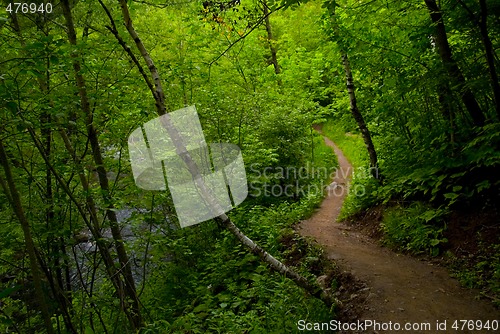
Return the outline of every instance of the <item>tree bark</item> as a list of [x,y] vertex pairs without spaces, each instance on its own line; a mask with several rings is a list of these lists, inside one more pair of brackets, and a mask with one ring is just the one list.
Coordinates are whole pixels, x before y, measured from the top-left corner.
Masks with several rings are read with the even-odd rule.
[[435,40],[438,51],[445,68],[452,82],[455,82],[458,86],[460,95],[463,103],[472,119],[475,126],[483,126],[485,122],[485,117],[472,91],[467,87],[465,78],[453,56],[448,40],[446,30],[443,19],[442,13],[435,0],[424,0],[425,3],[430,13],[431,20],[435,25]]
[[[37,259],[35,247],[31,233],[30,226],[23,209],[20,196],[16,187],[8,159],[2,140],[0,138],[0,163],[4,170],[6,182],[2,179],[0,183],[4,187],[4,191],[7,195],[7,198],[11,200],[11,205],[22,227],[26,247],[28,254],[35,292],[36,297],[38,300],[39,306],[46,329],[48,334],[53,334],[54,330],[51,321],[51,316],[45,294],[43,290],[41,275],[40,270],[37,264]],[[6,184],[9,188],[5,187]]]
[[500,121],[500,86],[498,76],[496,72],[494,55],[493,52],[493,46],[488,34],[487,21],[488,16],[486,0],[479,0],[480,5],[481,9],[481,17],[479,23],[483,44],[484,44],[485,54],[488,66],[491,82],[494,99],[496,114],[497,112],[498,121]]
[[381,176],[378,166],[378,158],[372,139],[371,134],[367,126],[363,116],[359,110],[355,93],[355,87],[349,60],[345,46],[341,39],[338,22],[336,22],[335,9],[333,9],[331,13],[331,23],[333,26],[333,37],[339,46],[345,74],[347,91],[349,96],[351,113],[358,126],[369,155],[370,165],[370,172],[374,178],[380,180]]
[[[274,44],[274,40],[273,36],[272,29],[269,18],[269,9],[266,1],[262,2],[263,8],[263,12],[265,19],[265,26],[267,34],[267,39],[269,47],[271,54],[271,63],[273,64],[274,70],[276,75],[280,75],[281,71],[277,58],[277,52],[276,48]],[[281,84],[280,80],[278,83]]]
[[341,50],[341,54],[343,62],[343,65],[346,77],[346,85],[349,96],[351,113],[357,124],[360,130],[366,147],[369,155],[370,163],[370,171],[374,178],[379,179],[378,160],[375,148],[372,141],[371,134],[360,111],[359,111],[355,94],[355,88],[349,61],[347,53],[343,50]]
[[[86,118],[87,132],[92,151],[93,158],[96,165],[100,187],[102,191],[104,203],[107,209],[106,214],[109,220],[111,231],[118,257],[119,262],[121,267],[119,271],[124,279],[124,290],[128,299],[130,299],[130,304],[125,300],[125,305],[122,305],[131,325],[134,330],[140,329],[143,325],[143,321],[140,310],[140,303],[138,298],[128,255],[125,249],[109,189],[109,183],[98,139],[97,132],[94,126],[93,119],[93,113],[90,107],[87,95],[85,80],[81,73],[81,66],[76,53],[72,53],[76,82],[79,92],[81,102],[81,106]],[[75,46],[77,45],[75,28],[73,22],[71,11],[68,0],[62,0],[63,13],[66,20],[68,38],[71,44]]]

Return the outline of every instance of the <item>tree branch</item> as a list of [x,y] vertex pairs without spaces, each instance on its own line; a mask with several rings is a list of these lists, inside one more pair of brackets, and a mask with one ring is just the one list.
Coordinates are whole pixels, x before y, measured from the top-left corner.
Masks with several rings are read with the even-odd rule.
[[282,5],[280,6],[274,10],[270,11],[265,15],[259,19],[255,25],[247,32],[243,35],[239,37],[236,41],[232,43],[218,56],[209,63],[209,67],[216,62],[228,52],[232,47],[245,38],[259,26],[267,18],[273,13],[285,7],[287,5]]
[[129,56],[136,66],[141,74],[151,92],[155,95],[155,89],[148,76],[141,65],[139,61],[135,55],[130,48],[119,34],[114,20],[109,10],[106,5],[101,1],[103,0],[98,0],[101,6],[104,10],[110,21],[111,26],[105,26],[115,37],[124,50]]

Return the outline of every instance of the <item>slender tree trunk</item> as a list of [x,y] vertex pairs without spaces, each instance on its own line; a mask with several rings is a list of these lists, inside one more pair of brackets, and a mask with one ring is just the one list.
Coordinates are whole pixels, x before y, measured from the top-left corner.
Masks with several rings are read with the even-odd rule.
[[379,178],[378,164],[378,160],[375,148],[372,140],[370,131],[367,127],[363,117],[361,113],[358,108],[355,93],[355,88],[349,61],[347,53],[343,50],[341,50],[341,54],[343,62],[344,69],[346,77],[346,85],[349,96],[350,102],[350,107],[351,113],[357,124],[360,130],[366,147],[369,155],[370,163],[370,169],[373,176],[377,179]]
[[[133,329],[136,330],[143,326],[143,321],[140,310],[140,303],[138,298],[128,255],[125,249],[124,245],[110,193],[109,183],[98,139],[97,132],[94,126],[93,113],[90,107],[87,95],[85,81],[81,73],[81,66],[76,53],[73,53],[73,65],[78,89],[81,101],[81,106],[86,118],[87,132],[92,151],[93,158],[96,165],[100,187],[102,191],[104,203],[107,209],[106,214],[109,220],[111,231],[117,252],[119,262],[121,267],[120,272],[124,278],[124,290],[128,299],[130,299],[129,311],[127,305],[124,305],[126,314]],[[63,13],[66,20],[68,38],[71,44],[76,46],[77,42],[71,11],[69,4],[69,0],[62,0]]]
[[[277,75],[281,73],[281,71],[277,58],[277,52],[276,48],[274,44],[274,40],[271,26],[269,16],[269,9],[266,1],[262,2],[263,8],[263,12],[265,19],[265,26],[267,34],[267,39],[269,47],[271,54],[271,63],[273,64],[274,70]],[[278,83],[281,84],[280,80]]]
[[435,25],[435,39],[437,48],[444,66],[447,71],[451,81],[457,84],[462,101],[473,121],[474,125],[481,126],[485,124],[485,117],[472,91],[467,87],[465,78],[453,56],[448,40],[444,23],[442,13],[435,0],[424,0],[425,3],[430,13],[431,20]]
[[[150,71],[154,84],[154,89],[148,76],[146,76],[139,63],[135,61],[135,57],[129,48],[124,47],[124,44],[120,43],[125,50],[134,61],[138,67],[152,93],[156,103],[157,111],[158,115],[164,115],[162,124],[171,138],[176,150],[187,167],[203,198],[217,215],[220,224],[226,228],[236,236],[240,242],[250,249],[253,253],[258,255],[262,261],[268,264],[275,270],[293,280],[298,286],[302,287],[308,292],[324,301],[328,305],[332,305],[332,303],[340,303],[334,298],[324,291],[316,284],[310,282],[289,268],[266,252],[239,230],[224,212],[211,191],[200,176],[200,172],[197,165],[184,145],[178,132],[171,122],[166,111],[163,88],[162,87],[159,73],[154,63],[137,33],[133,25],[128,8],[126,0],[119,0],[127,29],[144,59]],[[99,1],[109,17],[112,26],[115,27],[114,21],[105,5],[99,0]],[[112,32],[119,41],[119,43],[121,39],[116,32]]]
[[109,251],[107,243],[104,240],[99,223],[96,204],[91,194],[90,187],[81,162],[74,150],[68,134],[65,130],[60,130],[59,132],[66,148],[73,160],[77,169],[77,173],[81,183],[83,190],[86,195],[87,208],[90,214],[90,224],[87,225],[93,236],[96,241],[97,247],[102,258],[107,274],[111,281],[115,289],[117,296],[120,300],[120,304],[122,309],[130,320],[134,316],[130,313],[127,299],[126,301],[127,295],[125,291],[125,284],[121,279],[120,268],[116,268],[114,261]]
[[484,45],[486,58],[489,70],[494,99],[495,107],[498,119],[500,122],[500,86],[498,76],[496,72],[494,56],[493,52],[493,48],[491,40],[488,35],[487,20],[488,17],[486,0],[479,0],[480,5],[481,9],[481,17],[479,23],[482,39]]
[[381,176],[378,166],[378,158],[372,139],[371,134],[367,126],[363,116],[359,110],[355,93],[355,87],[349,60],[347,52],[340,35],[338,22],[337,24],[336,19],[335,12],[334,9],[331,13],[331,23],[333,26],[333,36],[337,41],[340,48],[340,53],[342,58],[346,81],[346,85],[350,102],[350,111],[358,126],[369,155],[370,165],[370,171],[373,177],[380,180]]
[[21,225],[23,231],[26,247],[28,254],[35,291],[36,298],[38,299],[39,306],[46,329],[48,334],[53,334],[54,330],[51,321],[51,316],[45,294],[43,290],[41,275],[40,270],[37,264],[37,259],[35,247],[32,237],[29,223],[25,215],[20,196],[16,187],[8,159],[2,140],[0,138],[0,163],[4,170],[6,181],[1,181],[2,186],[9,186],[4,191],[11,203],[10,203]]

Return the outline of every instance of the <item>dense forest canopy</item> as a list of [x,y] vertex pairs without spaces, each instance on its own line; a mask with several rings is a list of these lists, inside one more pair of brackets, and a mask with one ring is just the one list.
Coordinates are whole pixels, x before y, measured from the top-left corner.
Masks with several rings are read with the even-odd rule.
[[[386,226],[386,234],[408,250],[438,255],[446,243],[446,221],[452,212],[488,212],[498,218],[500,157],[500,87],[499,82],[500,0],[321,1],[227,0],[216,1],[114,0],[34,0],[26,4],[2,0],[0,11],[0,331],[23,333],[184,332],[279,332],[296,330],[297,319],[320,321],[334,318],[340,306],[329,302],[313,282],[321,274],[320,251],[294,232],[293,225],[309,216],[321,200],[336,160],[312,126],[323,124],[325,133],[355,141],[346,152],[357,169],[350,188],[363,189],[346,200],[345,217],[382,203],[399,206],[418,218],[418,226]],[[249,197],[227,216],[180,230],[169,191],[144,191],[135,185],[129,160],[127,140],[134,129],[162,114],[195,104],[207,142],[233,143],[240,147],[247,172]],[[500,249],[498,239],[485,247],[492,256],[482,268],[489,293],[498,304],[500,292]],[[249,252],[241,242],[247,236],[261,246]],[[265,262],[266,254],[273,257],[275,265]],[[307,178],[293,171],[306,170]],[[295,261],[299,252],[305,260]]]

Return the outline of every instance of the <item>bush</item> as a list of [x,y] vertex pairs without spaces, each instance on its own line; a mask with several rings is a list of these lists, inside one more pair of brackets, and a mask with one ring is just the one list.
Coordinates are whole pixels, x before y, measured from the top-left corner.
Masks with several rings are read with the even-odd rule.
[[411,253],[416,254],[428,253],[433,256],[439,255],[439,245],[448,241],[443,236],[443,232],[446,228],[443,219],[448,211],[441,209],[434,209],[419,202],[417,202],[407,207],[394,207],[389,209],[385,212],[383,220],[381,224],[384,232],[384,242],[392,246],[403,249]]

